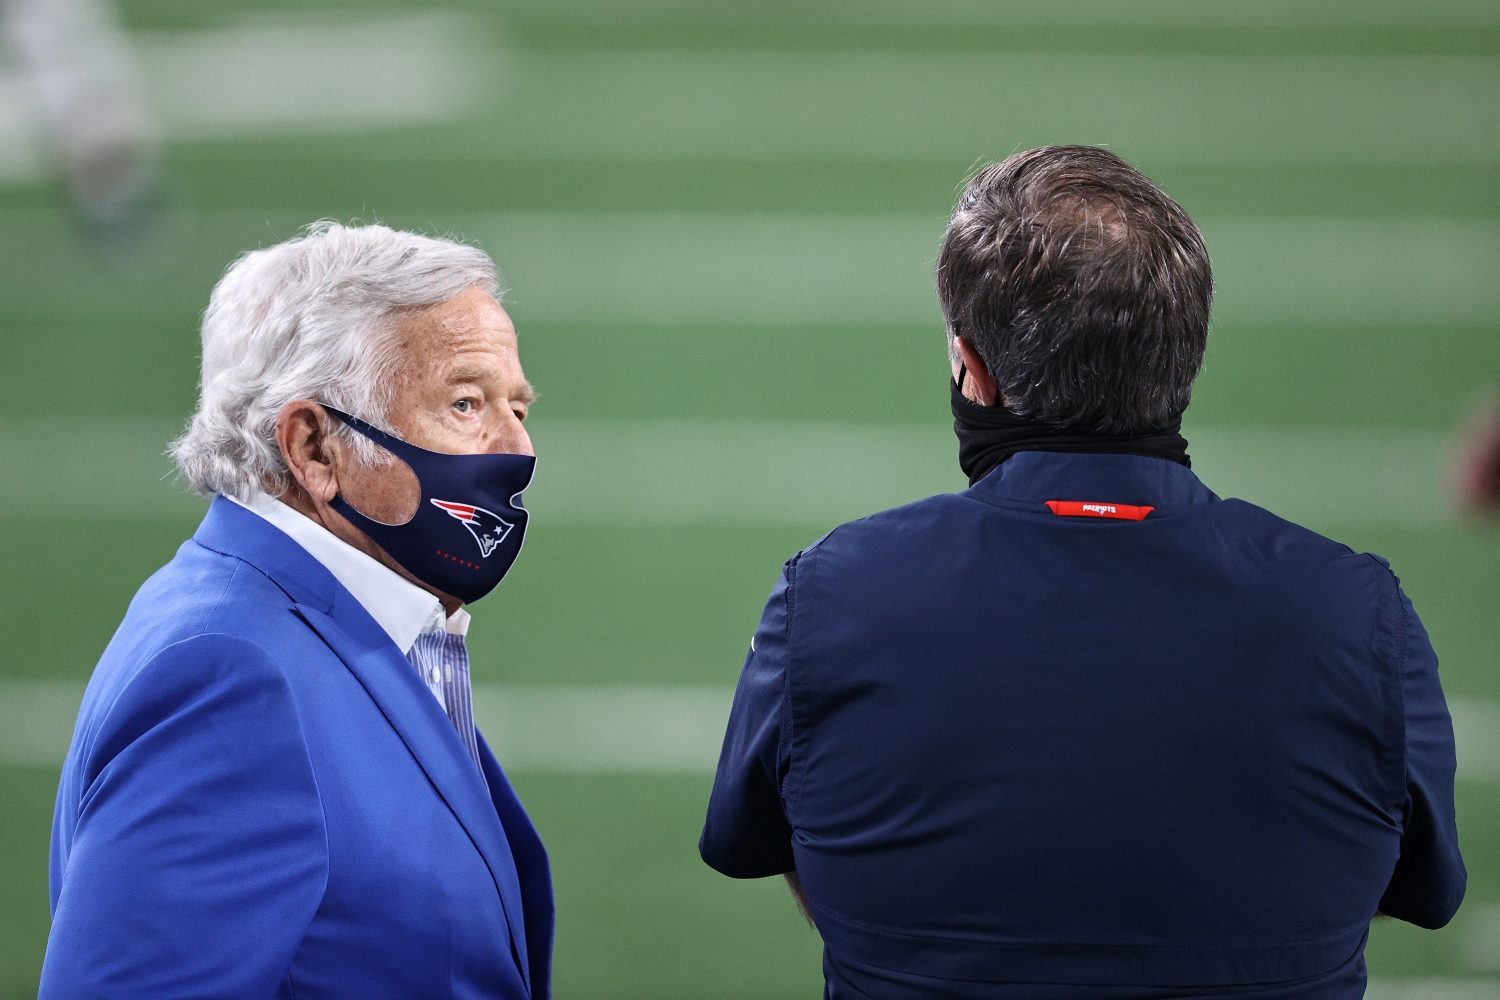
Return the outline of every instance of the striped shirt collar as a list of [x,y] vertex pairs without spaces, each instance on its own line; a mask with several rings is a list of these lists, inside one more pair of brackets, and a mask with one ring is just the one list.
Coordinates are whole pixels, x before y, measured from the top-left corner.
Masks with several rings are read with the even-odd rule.
[[229,498],[277,527],[321,563],[364,608],[404,654],[410,651],[418,635],[428,631],[444,630],[451,634],[465,635],[470,621],[470,614],[462,607],[447,617],[439,600],[378,561],[344,541],[308,517],[264,493],[258,493],[248,502]]

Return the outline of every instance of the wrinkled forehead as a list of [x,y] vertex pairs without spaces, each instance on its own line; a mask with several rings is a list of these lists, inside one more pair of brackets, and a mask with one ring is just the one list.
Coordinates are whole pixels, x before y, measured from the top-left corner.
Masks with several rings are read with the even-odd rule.
[[406,313],[397,319],[396,343],[399,365],[413,375],[425,374],[447,378],[456,372],[468,375],[471,380],[488,376],[520,375],[518,340],[514,325],[507,313],[486,290],[475,288],[440,305]]

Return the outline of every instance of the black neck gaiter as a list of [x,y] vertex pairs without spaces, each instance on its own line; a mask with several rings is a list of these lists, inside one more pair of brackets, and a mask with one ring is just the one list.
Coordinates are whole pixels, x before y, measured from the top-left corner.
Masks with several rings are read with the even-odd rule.
[[1107,435],[1052,428],[1015,415],[1001,406],[982,406],[964,398],[956,382],[950,382],[954,428],[960,444],[959,463],[972,486],[1016,452],[1035,451],[1104,454],[1128,454],[1169,460],[1190,468],[1186,441],[1180,434],[1180,416],[1165,427],[1138,435]]

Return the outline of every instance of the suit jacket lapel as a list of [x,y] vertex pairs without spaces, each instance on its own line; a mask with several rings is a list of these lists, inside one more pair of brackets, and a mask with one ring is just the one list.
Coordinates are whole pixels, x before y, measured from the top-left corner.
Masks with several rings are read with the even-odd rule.
[[378,641],[359,642],[333,618],[317,609],[297,604],[296,611],[315,630],[356,676],[403,741],[482,855],[498,891],[510,930],[512,948],[525,982],[530,982],[524,913],[518,871],[504,831],[484,781],[450,721],[409,663],[373,621],[369,623],[378,634]]
[[491,798],[521,873],[520,884],[526,927],[526,935],[531,951],[528,957],[531,976],[529,983],[534,1000],[543,1000],[550,996],[550,973],[555,913],[549,863],[545,847],[481,732],[478,737],[481,758]]
[[[195,543],[245,561],[261,570],[286,592],[295,610],[349,668],[393,727],[484,858],[497,890],[509,925],[512,950],[525,983],[531,984],[525,913],[517,866],[497,804],[508,804],[514,797],[496,766],[504,791],[493,802],[486,780],[474,766],[451,721],[403,654],[368,613],[312,555],[270,522],[222,497],[216,498],[194,537]],[[519,848],[524,863],[530,865],[536,852],[528,839]],[[545,879],[545,852],[539,854]],[[529,824],[516,830],[523,839]]]

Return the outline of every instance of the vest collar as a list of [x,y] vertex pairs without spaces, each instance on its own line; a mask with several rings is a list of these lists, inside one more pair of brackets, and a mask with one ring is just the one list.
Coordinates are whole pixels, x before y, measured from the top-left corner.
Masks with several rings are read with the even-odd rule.
[[1051,500],[1119,503],[1168,510],[1219,502],[1218,498],[1186,467],[1173,461],[1127,454],[1086,454],[1033,451],[1014,454],[963,494],[988,502],[1039,505]]

